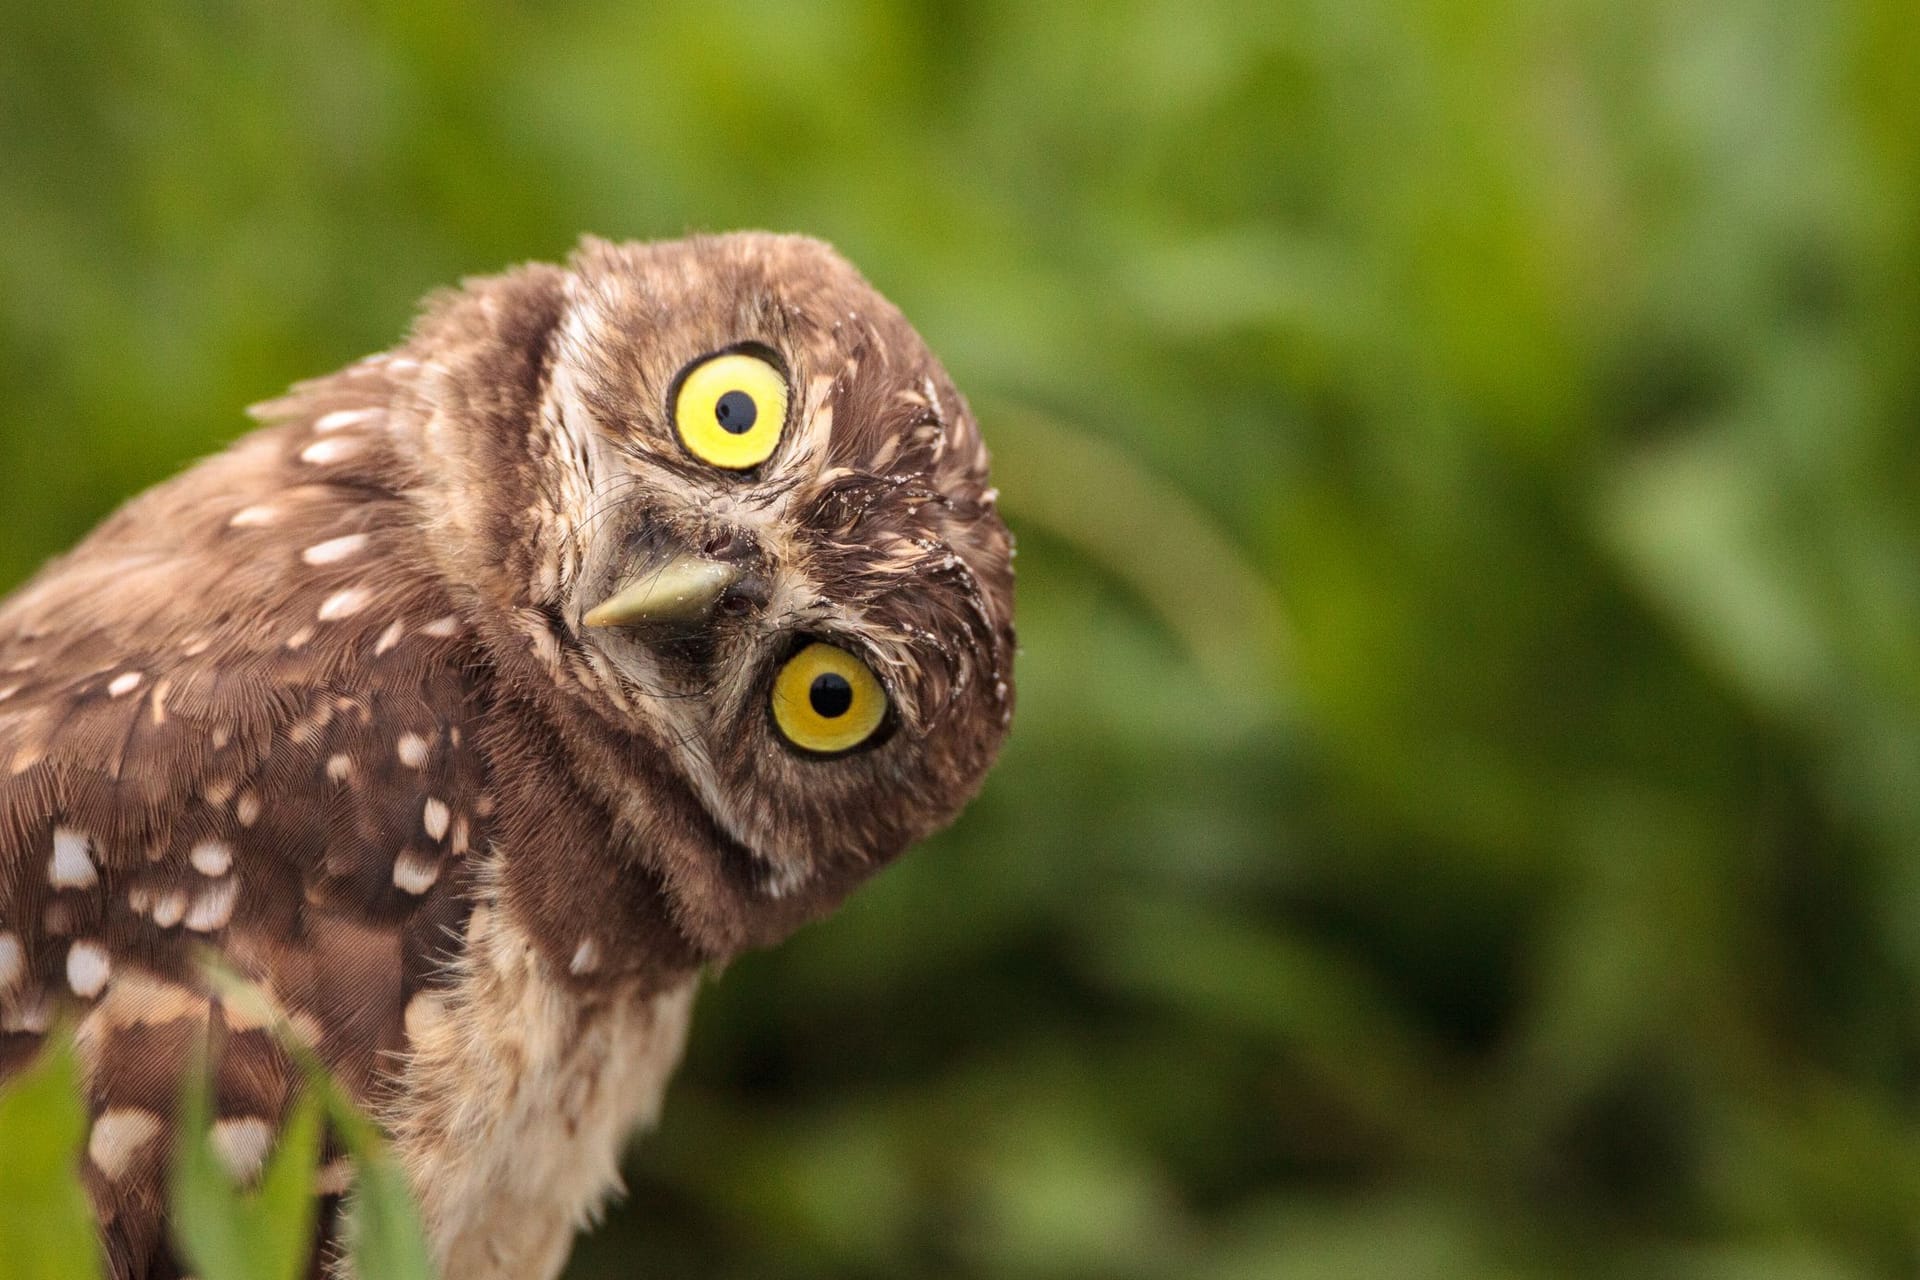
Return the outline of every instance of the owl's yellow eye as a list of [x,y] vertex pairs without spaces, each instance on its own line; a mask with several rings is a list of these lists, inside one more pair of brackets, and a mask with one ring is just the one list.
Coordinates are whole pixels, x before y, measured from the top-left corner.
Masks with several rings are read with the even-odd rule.
[[847,751],[870,739],[884,721],[888,703],[884,689],[865,663],[844,649],[814,641],[790,658],[775,677],[771,709],[778,729],[793,745],[805,751],[827,754]]
[[773,453],[781,437],[787,410],[788,392],[783,373],[768,361],[742,351],[716,355],[692,367],[681,378],[673,407],[674,427],[686,449],[704,463],[730,470],[745,470],[761,464]]

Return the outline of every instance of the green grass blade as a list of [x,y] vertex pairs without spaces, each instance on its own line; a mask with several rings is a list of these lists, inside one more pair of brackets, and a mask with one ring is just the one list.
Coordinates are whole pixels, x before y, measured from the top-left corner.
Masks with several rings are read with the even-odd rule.
[[355,1165],[354,1189],[347,1217],[350,1255],[358,1275],[389,1280],[436,1280],[430,1254],[405,1175],[374,1125],[330,1077],[324,1065],[290,1028],[284,1017],[265,993],[212,954],[201,956],[201,969],[224,1001],[245,1007],[267,1022],[306,1076],[308,1096],[325,1099],[325,1115]]
[[101,1274],[98,1242],[90,1209],[76,1172],[87,1124],[72,1041],[61,1034],[53,1038],[37,1063],[0,1092],[0,1203],[0,1257],[10,1280],[95,1280]]
[[315,1213],[313,1184],[321,1137],[321,1105],[311,1089],[302,1096],[279,1135],[274,1154],[255,1191],[245,1191],[236,1185],[214,1151],[210,1128],[210,1082],[203,1053],[193,1063],[183,1095],[180,1137],[173,1174],[173,1227],[176,1243],[202,1280],[296,1280],[305,1275],[312,1254]]
[[436,1280],[420,1219],[403,1172],[374,1125],[334,1086],[328,1085],[329,1117],[353,1159],[356,1171],[351,1222],[350,1254],[356,1274],[388,1280]]

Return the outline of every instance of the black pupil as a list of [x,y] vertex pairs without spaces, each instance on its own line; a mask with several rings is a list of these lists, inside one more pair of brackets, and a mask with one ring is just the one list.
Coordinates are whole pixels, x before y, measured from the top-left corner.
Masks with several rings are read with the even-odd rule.
[[850,684],[843,676],[835,673],[825,673],[815,677],[809,688],[809,701],[814,711],[824,718],[835,719],[847,713],[853,702],[853,691]]
[[723,430],[733,434],[744,434],[752,428],[757,418],[757,407],[752,397],[746,392],[734,390],[721,395],[715,410],[718,423]]

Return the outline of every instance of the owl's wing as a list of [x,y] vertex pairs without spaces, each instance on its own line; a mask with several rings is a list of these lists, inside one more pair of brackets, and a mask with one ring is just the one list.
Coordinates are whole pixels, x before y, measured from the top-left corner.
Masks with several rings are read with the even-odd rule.
[[476,692],[461,621],[409,554],[409,514],[382,482],[378,380],[349,373],[310,397],[299,421],[259,434],[133,503],[0,608],[0,1080],[26,1060],[63,1011],[71,1010],[86,1072],[91,1125],[84,1171],[117,1278],[175,1275],[162,1217],[178,1073],[198,1041],[210,1043],[215,1074],[216,1147],[242,1175],[260,1167],[298,1082],[292,1065],[256,1012],[221,1004],[204,983],[195,948],[205,947],[260,984],[353,1092],[378,1106],[384,1066],[404,1048],[407,1001],[438,978],[468,909],[465,853],[484,838],[487,780],[470,735]]

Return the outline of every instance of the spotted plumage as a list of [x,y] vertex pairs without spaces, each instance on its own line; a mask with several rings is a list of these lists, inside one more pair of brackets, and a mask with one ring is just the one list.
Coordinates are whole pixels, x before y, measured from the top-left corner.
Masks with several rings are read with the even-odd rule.
[[[902,316],[820,243],[742,234],[659,245],[585,243],[567,268],[530,266],[433,298],[409,341],[256,409],[262,429],[129,504],[0,607],[0,1079],[29,1059],[63,1010],[76,1024],[92,1117],[83,1171],[117,1278],[174,1277],[162,1193],[181,1066],[204,1044],[214,1066],[214,1148],[239,1177],[259,1171],[296,1090],[296,1073],[267,1015],[208,988],[200,948],[246,976],[388,1130],[411,1177],[444,1274],[519,1280],[556,1274],[575,1230],[613,1186],[621,1142],[652,1115],[679,1055],[700,971],[823,915],[875,869],[954,815],[980,783],[1011,718],[1011,548],[986,481],[986,453],[967,407]],[[337,1272],[352,1172],[331,1146],[316,1181],[324,1206],[315,1273]],[[811,684],[774,709],[775,676],[818,652],[834,655]]]

